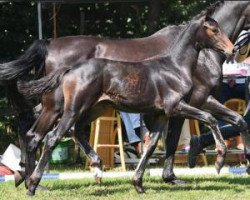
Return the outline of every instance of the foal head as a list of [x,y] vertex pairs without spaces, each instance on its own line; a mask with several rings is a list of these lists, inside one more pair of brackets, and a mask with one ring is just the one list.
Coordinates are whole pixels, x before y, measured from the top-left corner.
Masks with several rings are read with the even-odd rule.
[[233,52],[234,46],[226,35],[223,30],[221,30],[217,22],[213,19],[207,16],[205,16],[200,19],[200,21],[201,25],[197,32],[197,40],[196,40],[201,47],[206,48],[212,48],[226,55],[227,56],[232,54]]

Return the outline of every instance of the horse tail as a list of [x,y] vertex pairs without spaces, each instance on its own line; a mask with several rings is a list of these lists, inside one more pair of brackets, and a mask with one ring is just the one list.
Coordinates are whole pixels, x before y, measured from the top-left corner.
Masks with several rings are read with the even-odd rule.
[[29,99],[33,99],[37,97],[42,95],[43,93],[47,93],[52,91],[56,89],[59,85],[60,84],[63,77],[70,69],[65,67],[66,68],[61,68],[53,72],[48,75],[41,78],[37,80],[33,80],[28,82],[24,81],[18,81],[17,83],[18,91],[25,96],[25,98]]
[[0,65],[0,80],[3,81],[9,81],[14,80],[26,74],[34,68],[39,71],[44,67],[45,60],[47,56],[48,52],[48,48],[47,48],[50,42],[50,40],[43,39],[45,40],[38,40],[33,43],[25,52],[21,57],[16,60],[9,62],[1,64]]

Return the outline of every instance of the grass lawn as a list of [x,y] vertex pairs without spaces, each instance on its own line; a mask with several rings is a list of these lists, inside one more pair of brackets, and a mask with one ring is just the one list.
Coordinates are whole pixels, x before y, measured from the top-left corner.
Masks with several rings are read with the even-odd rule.
[[[146,194],[137,194],[130,182],[130,178],[104,179],[102,186],[96,186],[93,179],[77,180],[42,180],[42,185],[46,186],[50,189],[47,191],[37,191],[36,196],[32,199],[39,200],[76,200],[80,199],[82,200],[86,199],[95,200],[99,199],[104,200],[181,200],[194,200],[198,199],[207,200],[250,200],[250,176],[240,175],[225,175],[221,176],[213,175],[205,176],[181,176],[182,179],[186,180],[188,184],[181,186],[177,186],[163,183],[160,177],[149,177],[145,176],[144,183],[146,190]],[[13,181],[6,182],[0,183],[0,200],[20,200],[27,199],[26,192],[23,184],[19,188],[15,188]]]

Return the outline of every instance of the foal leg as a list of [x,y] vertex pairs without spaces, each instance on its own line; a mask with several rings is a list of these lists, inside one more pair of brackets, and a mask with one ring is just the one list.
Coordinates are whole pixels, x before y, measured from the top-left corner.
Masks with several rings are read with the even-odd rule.
[[177,149],[180,136],[182,128],[184,122],[184,118],[175,117],[171,117],[169,121],[169,123],[168,130],[164,129],[169,132],[167,132],[167,136],[165,138],[166,157],[164,164],[163,172],[162,173],[162,177],[163,181],[167,183],[168,182],[174,184],[182,184],[186,183],[184,181],[177,178],[173,171],[173,167],[174,163],[176,149]]
[[17,187],[24,181],[25,175],[25,166],[26,148],[26,134],[32,125],[34,123],[35,119],[33,115],[33,111],[31,110],[20,113],[18,116],[18,120],[19,134],[18,133],[20,147],[21,151],[21,159],[20,163],[21,169],[20,171],[15,171],[14,175],[15,185]]
[[226,152],[226,146],[225,146],[223,138],[218,127],[218,125],[216,119],[209,113],[202,111],[191,106],[190,106],[183,101],[181,101],[176,107],[174,111],[174,114],[179,115],[183,117],[189,118],[193,118],[203,122],[207,124],[210,128],[212,132],[215,142],[217,150],[217,158],[215,164],[216,169],[218,173],[219,173],[224,164]]
[[[236,112],[229,109],[215,99],[211,96],[210,95],[206,102],[203,106],[203,109],[209,112],[213,113],[214,116],[219,119],[229,123],[233,125],[235,125],[241,134],[242,139],[244,144],[244,149],[245,157],[247,161],[247,173],[250,174],[250,136],[248,128],[248,125],[241,115]],[[250,122],[248,122],[249,124],[250,126]]]
[[18,135],[21,152],[21,162],[20,160],[21,171],[15,171],[14,177],[15,179],[15,185],[16,187],[20,185],[23,182],[25,174],[25,167],[26,147],[26,134],[27,132],[31,127],[35,120],[34,114],[32,108],[32,106],[28,103],[27,102],[23,95],[19,93],[16,84],[8,84],[6,85],[7,89],[7,94],[8,98],[13,105],[17,110],[18,114],[17,116],[18,124],[19,132],[18,130]]
[[90,145],[87,137],[84,131],[85,129],[86,131],[86,125],[89,124],[100,116],[109,106],[106,105],[102,103],[100,103],[91,108],[91,109],[87,114],[83,115],[80,116],[80,117],[75,124],[75,130],[74,135],[77,143],[80,147],[81,149],[86,155],[90,161],[90,166],[94,168],[95,170],[95,177],[97,184],[101,184],[102,174],[102,163],[100,158]]
[[135,188],[138,193],[144,193],[145,191],[143,187],[142,181],[143,179],[143,173],[144,175],[146,165],[149,158],[152,154],[154,150],[155,149],[161,133],[167,121],[167,119],[165,115],[161,115],[159,116],[154,116],[154,117],[150,119],[150,126],[147,124],[149,124],[149,120],[144,117],[144,120],[150,132],[151,139],[145,151],[144,151],[139,163],[138,164],[134,174],[132,178],[132,182]]
[[30,196],[33,196],[38,185],[41,179],[46,165],[50,155],[58,143],[67,132],[75,121],[77,117],[77,109],[75,112],[70,110],[64,111],[64,113],[56,129],[50,134],[48,134],[48,140],[47,138],[45,145],[44,143],[44,148],[42,154],[36,167],[32,174],[29,178],[28,183],[28,190],[27,194]]
[[59,113],[52,110],[50,110],[44,109],[37,120],[34,124],[30,130],[26,135],[27,146],[26,153],[25,173],[26,181],[26,186],[27,184],[27,179],[31,174],[35,168],[35,162],[36,152],[39,145],[47,132],[51,129],[53,125],[56,121],[58,119]]
[[48,93],[48,94],[43,96],[42,109],[42,110],[38,118],[26,135],[26,140],[27,144],[26,149],[26,162],[25,167],[26,187],[27,185],[27,180],[33,171],[35,167],[35,156],[38,146],[41,142],[47,132],[51,129],[58,118],[61,110],[61,107],[63,104],[62,92],[59,90],[57,90],[52,93]]
[[[48,138],[44,146],[43,152],[35,169],[32,174],[29,178],[28,183],[28,190],[27,194],[31,196],[35,194],[35,191],[42,177],[47,161],[53,150],[61,139],[67,133],[70,128],[78,119],[80,115],[87,114],[87,110],[96,102],[99,97],[100,89],[100,85],[96,85],[97,89],[89,86],[94,82],[91,80],[83,82],[85,83],[80,83],[82,87],[77,87],[75,80],[73,75],[71,78],[69,74],[68,78],[70,79],[65,78],[65,80],[63,84],[62,89],[64,96],[64,111],[61,119],[56,129],[52,131],[52,133],[48,135]],[[79,89],[83,87],[85,89]]]

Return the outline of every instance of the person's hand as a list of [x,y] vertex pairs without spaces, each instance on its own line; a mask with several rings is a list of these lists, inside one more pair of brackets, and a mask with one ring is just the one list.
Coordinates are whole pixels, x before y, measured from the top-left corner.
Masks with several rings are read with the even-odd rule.
[[229,87],[231,87],[231,88],[235,86],[236,84],[236,83],[235,79],[229,79],[228,82]]

